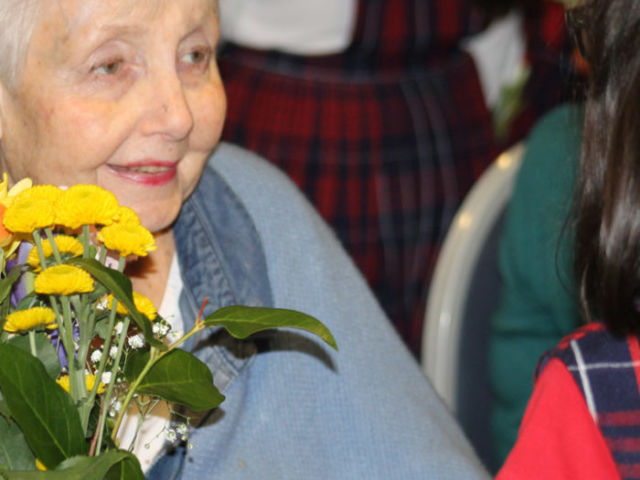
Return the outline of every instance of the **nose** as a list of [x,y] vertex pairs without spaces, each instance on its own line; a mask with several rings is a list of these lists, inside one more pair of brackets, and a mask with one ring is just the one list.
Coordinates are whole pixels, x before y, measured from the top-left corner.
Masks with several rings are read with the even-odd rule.
[[146,107],[147,113],[144,120],[143,133],[147,135],[159,134],[171,140],[182,140],[188,136],[194,125],[194,118],[187,97],[187,93],[178,75],[166,74],[158,76],[156,81],[149,82],[146,88],[148,89]]

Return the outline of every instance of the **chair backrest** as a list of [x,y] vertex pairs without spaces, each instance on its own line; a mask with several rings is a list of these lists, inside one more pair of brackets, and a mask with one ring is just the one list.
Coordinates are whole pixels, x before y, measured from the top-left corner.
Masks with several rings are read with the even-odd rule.
[[523,144],[518,144],[497,158],[479,179],[466,197],[455,217],[443,244],[429,292],[422,345],[422,368],[438,393],[457,419],[481,459],[490,471],[494,469],[489,432],[491,397],[488,379],[489,322],[499,302],[500,280],[497,255],[501,226],[524,149]]

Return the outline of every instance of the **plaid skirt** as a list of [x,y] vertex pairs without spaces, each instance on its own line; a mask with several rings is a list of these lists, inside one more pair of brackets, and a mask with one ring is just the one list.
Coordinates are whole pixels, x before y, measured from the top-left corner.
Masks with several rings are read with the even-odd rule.
[[385,311],[415,355],[419,355],[429,283],[442,242],[455,213],[466,193],[497,153],[493,138],[490,114],[487,110],[474,64],[468,55],[461,53],[437,68],[416,68],[408,73],[378,72],[344,75],[337,69],[297,61],[295,57],[273,52],[268,53],[231,46],[220,57],[220,66],[229,99],[228,117],[222,138],[257,152],[284,170],[301,189],[331,226],[364,275]]

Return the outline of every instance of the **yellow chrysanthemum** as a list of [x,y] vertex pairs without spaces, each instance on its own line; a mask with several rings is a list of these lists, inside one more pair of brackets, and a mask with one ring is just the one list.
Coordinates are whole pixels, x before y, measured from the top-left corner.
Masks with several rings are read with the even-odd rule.
[[4,259],[8,258],[18,247],[20,243],[20,239],[16,239],[15,235],[6,229],[3,222],[5,211],[11,204],[16,196],[22,191],[31,187],[32,183],[31,179],[26,178],[20,181],[9,190],[8,187],[8,177],[6,173],[3,173],[3,180],[0,184],[0,248],[4,249]]
[[7,230],[14,233],[23,233],[28,234],[32,233],[35,229],[49,227],[53,225],[55,221],[54,210],[54,202],[48,199],[28,196],[28,191],[24,191],[16,197],[6,211],[4,215],[3,223]]
[[55,314],[52,309],[44,307],[33,307],[33,308],[13,312],[8,315],[2,329],[8,332],[13,333],[27,331],[37,327],[44,326],[49,329],[57,328]]
[[113,224],[102,229],[98,234],[97,238],[109,249],[118,252],[122,256],[134,255],[141,256],[145,256],[150,252],[156,250],[155,240],[152,234],[144,227],[140,225],[128,224]]
[[91,276],[84,270],[78,267],[67,265],[57,265],[48,268],[37,275],[34,284],[35,292],[39,294],[68,295],[79,293],[87,293],[93,291],[94,287],[94,282]]
[[63,190],[56,186],[52,185],[37,185],[24,190],[24,192],[22,195],[34,198],[39,198],[51,201],[55,204],[63,193]]
[[[76,238],[71,236],[61,235],[55,236],[55,243],[59,252],[62,254],[69,254],[74,257],[82,256],[83,252],[83,244]],[[40,269],[40,261],[37,248],[33,247],[30,251],[27,258],[26,263],[31,266],[38,272]],[[46,259],[53,255],[53,247],[48,239],[42,242],[43,252]]]
[[140,220],[138,216],[134,210],[130,208],[125,206],[120,206],[114,218],[114,221],[120,224],[131,224],[138,225],[140,224]]
[[[56,381],[58,385],[60,385],[68,394],[70,391],[70,383],[69,376],[63,373]],[[95,384],[96,380],[96,375],[92,374],[85,374],[85,385],[87,392],[91,392]],[[97,391],[98,394],[103,394],[106,390],[105,385],[100,381]]]
[[[133,291],[133,298],[134,304],[137,310],[144,315],[151,321],[155,320],[157,316],[157,309],[151,300],[145,296]],[[120,302],[118,302],[116,308],[116,312],[123,315],[129,315],[129,310]],[[111,310],[114,296],[110,294],[107,300],[108,308]]]
[[95,224],[106,225],[110,225],[113,221],[118,209],[118,205],[116,197],[110,192],[94,185],[80,185],[71,186],[68,190],[63,191],[57,204],[56,213],[56,222],[60,225],[75,229],[83,225],[91,225]]

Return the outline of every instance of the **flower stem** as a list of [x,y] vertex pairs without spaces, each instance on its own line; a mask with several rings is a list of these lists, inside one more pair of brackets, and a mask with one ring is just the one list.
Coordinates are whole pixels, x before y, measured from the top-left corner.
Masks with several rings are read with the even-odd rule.
[[[104,373],[109,356],[109,352],[111,347],[112,335],[107,335],[102,348],[102,356],[96,373],[96,381],[92,390],[89,394],[87,401],[87,405],[92,405],[95,399],[102,375]],[[117,300],[114,300],[114,304],[111,309],[108,324],[107,332],[113,332],[115,323]],[[117,373],[117,366],[114,366],[111,377],[111,383],[115,382]],[[108,388],[106,393],[103,397],[103,402],[110,397],[112,388]],[[83,427],[85,430],[88,423],[88,415],[85,417],[81,418]],[[99,420],[102,422],[102,418]]]
[[163,357],[175,349],[180,344],[191,336],[204,328],[204,323],[201,319],[197,319],[193,328],[186,334],[170,346],[164,351],[160,351],[153,347],[151,347],[149,360],[143,369],[138,375],[134,382],[130,385],[120,411],[111,437],[115,440],[118,430],[122,422],[124,415],[140,384],[151,368]]
[[45,270],[47,267],[46,261],[43,250],[42,244],[42,240],[39,229],[36,229],[32,234],[33,239],[36,246],[42,270]]
[[90,258],[90,226],[88,225],[83,225],[82,228],[82,241],[81,241],[83,245],[83,258]]
[[138,387],[150,369],[162,355],[161,352],[159,356],[156,349],[152,347],[150,357],[148,362],[132,384],[130,384],[125,398],[122,404],[122,407],[119,413],[113,430],[112,437],[115,440],[118,431],[122,422],[127,409]]
[[36,331],[30,330],[28,333],[30,346],[31,354],[35,357],[37,358],[37,349],[35,341],[36,341],[35,332]]
[[76,368],[75,347],[73,339],[73,323],[71,313],[71,308],[69,300],[66,296],[61,296],[60,299],[62,306],[63,313],[64,335],[63,342],[67,355],[68,370],[70,385],[70,392],[72,399],[76,402],[83,398],[86,394],[86,390],[84,378],[84,371],[78,372]]
[[[127,336],[130,319],[126,318],[123,324],[123,328],[119,338],[117,354],[113,364],[111,379],[102,400],[105,406],[100,416],[98,429],[99,433],[97,440],[96,451],[99,453],[102,445],[102,440],[109,410],[114,386],[117,380],[117,376],[120,364],[120,360],[124,346],[124,342]],[[111,346],[112,333],[114,330],[117,305],[117,299],[114,297],[110,313],[109,322],[107,330],[110,333],[104,341],[102,357],[96,375],[96,381],[93,389],[89,396],[91,403],[97,394],[97,389],[103,373],[104,373]],[[120,256],[119,263],[119,271],[123,272],[125,264],[125,259]],[[106,250],[103,245],[103,250],[101,250],[100,261],[103,263],[106,256]],[[88,237],[88,230],[82,232]],[[115,440],[115,433],[113,436]]]
[[58,264],[62,264],[62,260],[61,255],[58,249],[52,232],[50,228],[46,227],[48,228],[44,228],[45,234],[49,242],[52,249],[53,253],[55,259]]
[[[117,370],[119,369],[120,361],[124,348],[124,343],[127,337],[130,320],[127,316],[123,322],[123,327],[118,344],[118,350],[114,362],[114,370],[105,395],[106,408],[102,415],[100,428],[101,432],[98,442],[98,453],[101,445],[102,435],[106,421],[106,414],[109,409],[109,404],[111,400],[111,395],[115,384],[117,380]],[[115,440],[118,428],[122,420],[125,410],[124,403],[118,415],[118,420],[112,434],[112,438]]]
[[[95,429],[94,435],[92,439],[89,454],[89,456],[95,456],[98,440],[98,436],[102,434],[102,430],[98,428]],[[101,398],[100,407],[100,416],[102,416],[102,412],[105,408],[105,406],[104,397]],[[97,386],[98,382],[96,382]]]

